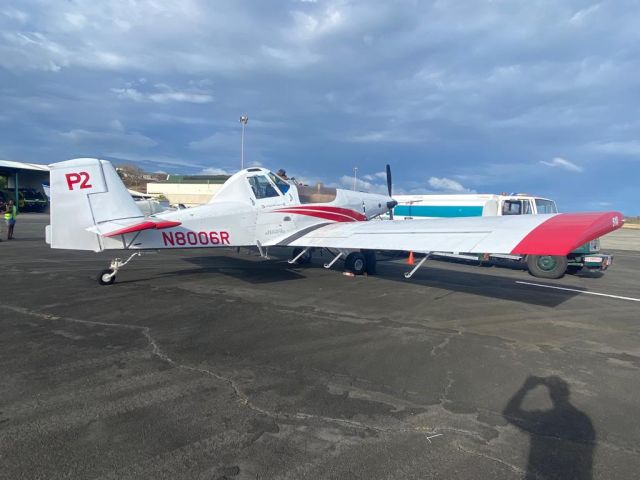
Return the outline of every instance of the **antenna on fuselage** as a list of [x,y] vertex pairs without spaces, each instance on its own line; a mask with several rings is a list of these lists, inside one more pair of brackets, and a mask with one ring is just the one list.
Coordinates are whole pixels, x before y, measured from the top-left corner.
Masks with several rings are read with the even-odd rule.
[[244,135],[245,127],[248,122],[248,116],[244,115],[240,116],[240,123],[242,124],[241,143],[241,170],[244,169]]

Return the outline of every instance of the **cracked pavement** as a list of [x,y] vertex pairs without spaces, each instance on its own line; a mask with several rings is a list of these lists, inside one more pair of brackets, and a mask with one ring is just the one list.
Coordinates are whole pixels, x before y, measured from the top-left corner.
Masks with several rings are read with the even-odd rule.
[[[634,478],[639,468],[640,421],[637,417],[640,303],[541,289],[514,283],[532,278],[522,271],[430,261],[408,282],[401,277],[406,267],[398,262],[380,261],[379,276],[352,278],[322,268],[322,257],[309,267],[290,266],[280,256],[265,262],[249,252],[212,251],[164,252],[137,259],[120,273],[115,285],[101,288],[93,278],[111,257],[104,254],[52,251],[43,242],[44,215],[21,215],[14,241],[0,244],[3,267],[0,292],[0,478],[200,478],[204,479],[399,478]],[[585,274],[542,283],[640,298],[640,252],[622,251],[604,277]]]

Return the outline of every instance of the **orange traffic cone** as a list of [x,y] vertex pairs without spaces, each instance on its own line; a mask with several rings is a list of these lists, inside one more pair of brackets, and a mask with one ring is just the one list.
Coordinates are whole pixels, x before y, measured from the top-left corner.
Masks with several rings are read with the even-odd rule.
[[410,251],[408,258],[406,262],[409,265],[414,265],[414,256],[413,251]]

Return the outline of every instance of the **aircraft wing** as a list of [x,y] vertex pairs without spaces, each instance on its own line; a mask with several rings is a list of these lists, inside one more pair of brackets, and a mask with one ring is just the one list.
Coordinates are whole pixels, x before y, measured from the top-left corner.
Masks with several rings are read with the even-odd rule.
[[584,213],[455,218],[437,219],[353,222],[326,224],[308,232],[300,232],[276,244],[280,246],[319,247],[347,249],[400,250],[422,252],[452,252],[557,255],[566,255],[583,244],[621,227],[623,223],[623,216],[618,212]]

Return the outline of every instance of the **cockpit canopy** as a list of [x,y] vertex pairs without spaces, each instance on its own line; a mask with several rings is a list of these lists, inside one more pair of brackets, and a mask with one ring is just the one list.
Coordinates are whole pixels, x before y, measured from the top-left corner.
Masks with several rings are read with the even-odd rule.
[[255,168],[257,169],[248,169],[248,172],[260,172],[253,175],[248,175],[247,180],[256,199],[275,197],[286,194],[291,185],[281,178],[273,173],[264,169]]
[[[247,176],[247,180],[256,199],[270,198],[286,194],[291,187],[291,184],[272,172],[259,168],[248,169],[249,174],[255,172],[255,174]],[[329,188],[318,184],[314,187],[299,185],[296,186],[298,192],[300,203],[304,204],[323,203],[329,203],[336,199],[337,191],[335,188]]]

